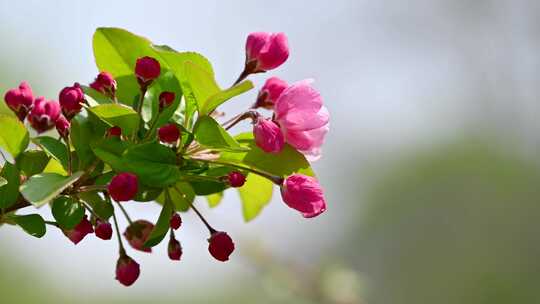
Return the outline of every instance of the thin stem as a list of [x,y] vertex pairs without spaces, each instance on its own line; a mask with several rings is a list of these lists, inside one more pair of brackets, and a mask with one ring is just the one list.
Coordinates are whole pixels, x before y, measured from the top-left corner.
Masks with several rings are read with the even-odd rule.
[[[140,118],[141,116],[142,109],[143,107],[144,99],[145,93],[146,95],[147,87],[145,86],[141,86],[141,88],[139,100],[137,106],[137,113]],[[132,140],[134,141],[137,135],[138,131],[136,128],[132,136]]]
[[229,130],[230,129],[240,122],[246,119],[247,119],[251,118],[254,123],[258,118],[260,115],[257,111],[251,110],[249,110],[237,116],[236,117],[236,118],[231,121],[227,127],[225,127],[225,130]]
[[85,192],[98,191],[102,191],[107,189],[107,186],[103,185],[90,185],[86,186],[83,186],[79,187],[78,192]]
[[86,202],[82,201],[79,200],[79,201],[85,208],[86,209],[94,216],[99,219],[100,219],[102,218],[93,211],[93,210]]
[[119,252],[121,256],[126,254],[125,251],[121,238],[120,232],[116,215],[113,209],[113,213],[112,215],[115,227],[116,234],[118,239],[119,247]]
[[229,166],[233,167],[253,173],[259,175],[268,179],[278,185],[281,185],[283,182],[283,178],[269,173],[247,167],[242,166],[232,163],[222,161],[212,160],[199,159],[195,158],[190,158],[193,160],[210,163]]
[[122,203],[117,202],[117,204],[121,210],[128,222],[130,226],[133,224],[133,223],[130,217],[125,209],[121,204]]
[[158,115],[152,122],[149,130],[145,136],[143,140],[143,141],[148,140],[151,135],[155,132],[155,128],[157,124],[159,117],[160,113]]
[[248,67],[246,67],[239,76],[235,82],[234,82],[232,86],[234,86],[241,82],[242,81],[247,78],[247,75],[248,77],[250,73],[247,68]]
[[68,169],[68,175],[71,176],[72,174],[72,162],[71,147],[70,140],[69,136],[67,136],[63,137],[67,147]]
[[194,203],[190,203],[192,209],[193,209],[200,219],[204,224],[206,226],[210,233],[211,234],[215,233],[217,231],[212,227],[211,227],[204,217],[202,215],[195,207],[193,204]]
[[58,223],[51,221],[44,221],[45,224],[57,227],[58,229],[59,227]]
[[6,157],[2,151],[0,149],[0,154],[4,161],[4,162],[8,162]]

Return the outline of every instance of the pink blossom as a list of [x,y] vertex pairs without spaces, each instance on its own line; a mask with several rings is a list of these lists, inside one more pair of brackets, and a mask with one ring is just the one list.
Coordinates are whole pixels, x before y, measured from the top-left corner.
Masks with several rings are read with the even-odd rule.
[[275,102],[279,97],[284,90],[288,87],[288,84],[284,81],[277,77],[270,77],[265,83],[259,92],[256,104],[255,104],[254,108],[263,107],[261,108],[272,109],[274,106]]
[[268,153],[280,153],[284,146],[284,137],[280,128],[276,123],[268,119],[267,120],[261,117],[256,120],[253,130],[254,137],[256,145],[264,151]]
[[322,188],[316,179],[312,177],[300,174],[293,174],[285,179],[281,189],[282,198],[288,206],[301,212],[305,218],[310,218],[318,216],[326,210],[326,204]]
[[40,97],[35,100],[34,105],[28,117],[28,119],[32,127],[39,133],[47,131],[55,127],[56,120],[58,119],[61,113],[60,105],[57,101],[51,100],[47,100],[46,101],[44,97]]
[[82,89],[79,84],[80,83],[76,83],[70,87],[66,87],[62,89],[59,95],[59,102],[61,106],[63,114],[67,119],[71,119],[74,116],[81,111],[83,105],[82,104],[84,101],[84,93]]
[[307,156],[309,160],[315,160],[320,158],[320,149],[324,141],[325,136],[329,129],[329,114],[327,109],[323,104],[320,94],[310,85],[312,80],[305,80],[296,83],[285,89],[275,103],[275,120],[280,126],[286,142]]
[[140,268],[139,264],[130,257],[123,253],[119,258],[117,262],[116,273],[116,279],[122,284],[126,286],[131,286],[138,278],[140,274]]
[[73,229],[69,230],[65,230],[63,231],[64,233],[75,245],[79,243],[87,235],[94,232],[93,228],[91,224],[88,220],[86,215],[85,215],[79,224],[76,225]]
[[250,34],[249,35],[246,42],[246,65],[254,64],[255,66],[253,72],[261,72],[275,69],[286,61],[289,55],[289,51],[287,38],[284,33],[255,32]]
[[67,138],[69,135],[70,127],[70,123],[61,113],[60,116],[58,118],[55,123],[56,129],[60,136],[64,137],[62,138]]
[[13,112],[15,112],[22,122],[32,107],[34,100],[32,90],[28,83],[23,81],[17,88],[14,88],[7,91],[4,98],[7,105]]
[[153,224],[145,220],[137,220],[127,227],[124,233],[124,235],[132,247],[137,250],[150,253],[152,252],[152,248],[146,247],[144,245],[151,233],[154,228]]

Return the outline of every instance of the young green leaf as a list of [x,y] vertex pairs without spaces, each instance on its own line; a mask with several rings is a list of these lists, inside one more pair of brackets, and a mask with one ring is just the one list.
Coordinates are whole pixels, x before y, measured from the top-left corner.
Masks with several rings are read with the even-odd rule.
[[31,214],[29,215],[13,215],[9,217],[12,220],[26,232],[32,236],[37,237],[35,238],[40,238],[45,235],[46,231],[45,223],[43,219],[40,215],[36,214]]
[[31,150],[21,153],[16,159],[16,164],[19,169],[21,173],[28,177],[43,172],[49,161],[49,157],[47,155],[44,151],[36,150]]
[[[190,209],[191,205],[194,200],[196,195],[193,189],[189,183],[179,182],[172,187],[171,187],[169,191],[171,200],[173,203],[175,208],[174,209],[178,211],[184,212]],[[164,196],[162,199],[161,195],[156,201],[160,202],[160,197],[162,203],[164,200]]]
[[81,221],[84,216],[85,212],[84,206],[72,197],[66,196],[59,196],[53,201],[52,206],[52,212],[53,216],[59,225],[63,228],[69,230],[74,228]]
[[255,218],[270,201],[272,197],[273,187],[273,183],[267,179],[258,175],[249,172],[245,184],[241,187],[238,190],[242,203],[243,216],[245,221],[248,222]]
[[314,175],[309,163],[304,156],[289,145],[285,145],[284,149],[279,154],[267,153],[262,150],[255,144],[252,133],[244,133],[234,137],[241,145],[250,149],[248,152],[243,153],[221,152],[220,160],[260,170],[279,176],[287,176],[295,173],[299,173],[311,176],[315,176]]
[[20,191],[24,198],[35,206],[40,207],[49,202],[57,196],[64,190],[78,180],[85,172],[79,171],[70,176],[64,176],[54,173],[46,173],[35,175],[30,178],[20,187]]
[[119,104],[104,104],[94,107],[90,108],[89,111],[95,115],[110,126],[110,127],[117,126],[121,128],[124,135],[129,136],[138,129],[140,121],[139,115],[131,108],[127,106]]
[[20,176],[19,171],[16,166],[8,162],[5,162],[0,175],[3,179],[7,181],[7,184],[0,186],[0,208],[7,208],[15,204],[19,198],[19,194]]
[[170,226],[169,226],[171,216],[174,209],[172,203],[169,199],[166,199],[161,212],[155,226],[144,245],[144,247],[152,247],[160,243],[168,232]]
[[246,80],[228,89],[219,92],[211,96],[206,100],[204,104],[200,110],[200,115],[205,115],[212,112],[214,110],[220,105],[232,98],[250,90],[255,87],[250,80]]
[[90,166],[94,162],[96,158],[91,148],[91,144],[99,138],[95,132],[89,119],[80,115],[76,115],[71,121],[70,137],[71,142],[77,154],[79,161],[79,165],[76,167],[80,170],[84,170]]
[[29,134],[23,123],[16,118],[11,116],[4,115],[0,115],[0,126],[2,126],[2,132],[0,132],[0,148],[2,148],[6,151],[10,153],[13,158],[15,158],[27,148],[29,143]]
[[68,150],[65,144],[58,140],[54,138],[47,136],[42,136],[31,139],[34,143],[43,149],[45,153],[57,160],[61,163],[65,170],[68,168]]
[[221,202],[223,198],[223,192],[219,192],[217,193],[211,194],[206,196],[210,209],[211,208],[217,207]]
[[197,121],[194,127],[194,136],[198,143],[206,147],[210,148],[223,149],[237,151],[249,151],[246,148],[241,146],[234,138],[229,135],[227,131],[220,126],[214,119],[208,116],[201,116]]

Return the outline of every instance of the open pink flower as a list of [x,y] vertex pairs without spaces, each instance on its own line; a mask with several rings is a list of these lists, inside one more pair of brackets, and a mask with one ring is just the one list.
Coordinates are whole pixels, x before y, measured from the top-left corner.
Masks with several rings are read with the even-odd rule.
[[246,66],[251,63],[255,65],[254,72],[261,72],[275,69],[286,61],[289,55],[288,41],[286,35],[282,33],[254,32],[249,35],[246,42]]
[[323,106],[323,102],[319,92],[314,89],[311,85],[312,80],[303,80],[292,85],[283,91],[275,104],[275,120],[280,126],[286,142],[307,156],[309,160],[317,160],[320,156],[320,149],[324,141],[325,136],[329,129],[329,114],[327,108]]
[[282,197],[284,201],[288,206],[301,212],[305,218],[310,218],[318,216],[326,210],[326,204],[322,188],[316,179],[312,177],[300,174],[293,174],[284,180],[281,190]]

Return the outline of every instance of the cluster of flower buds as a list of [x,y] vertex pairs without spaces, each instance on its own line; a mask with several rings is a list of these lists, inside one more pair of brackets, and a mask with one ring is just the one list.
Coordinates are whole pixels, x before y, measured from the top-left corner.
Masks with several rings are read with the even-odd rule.
[[[77,220],[81,219],[77,225],[63,226],[53,222],[74,244],[78,244],[88,235],[93,233],[102,240],[110,240],[113,235],[113,227],[107,219],[112,216],[119,242],[119,256],[116,267],[116,279],[125,286],[131,286],[140,276],[140,265],[127,254],[122,239],[137,251],[152,253],[151,244],[155,245],[155,231],[162,231],[160,242],[168,231],[170,235],[166,253],[171,261],[180,261],[183,253],[182,245],[176,236],[182,224],[182,218],[174,209],[165,205],[156,224],[143,219],[132,221],[124,207],[131,201],[143,197],[146,189],[159,190],[158,194],[167,197],[164,204],[174,205],[168,197],[170,188],[177,180],[157,185],[145,184],[145,177],[130,165],[115,167],[102,158],[94,151],[96,163],[86,168],[79,169],[82,177],[61,193],[66,196],[72,195],[76,198],[74,207],[84,207]],[[221,126],[227,130],[243,119],[252,118],[254,143],[265,153],[280,154],[285,148],[294,149],[305,155],[308,160],[320,158],[321,148],[329,128],[329,114],[318,91],[313,88],[309,79],[290,85],[276,77],[270,77],[263,85],[253,106],[229,122]],[[206,147],[190,127],[171,118],[173,111],[166,110],[180,105],[175,92],[166,91],[160,92],[157,102],[158,115],[148,122],[141,120],[146,91],[160,86],[151,86],[160,82],[161,66],[157,59],[145,55],[134,62],[133,74],[139,86],[139,102],[132,104],[138,115],[136,123],[142,122],[138,129],[128,131],[128,127],[119,123],[124,129],[109,122],[108,129],[100,124],[100,139],[108,144],[126,144],[125,152],[131,148],[145,146],[148,142],[173,155],[171,163],[181,167],[184,163],[209,160],[196,156],[205,154],[214,157],[222,150],[212,151],[211,147]],[[34,96],[29,85],[25,81],[5,94],[5,102],[21,121],[27,119],[30,126],[40,134],[54,128],[65,141],[69,152],[71,152],[70,131],[72,119],[92,103],[86,103],[83,87],[78,82],[61,90],[57,101]],[[246,186],[250,174],[257,174],[270,180],[279,186],[284,203],[307,218],[317,217],[327,209],[322,187],[315,177],[299,174],[278,176],[234,163],[213,163],[220,169],[228,169],[220,176],[190,176],[228,187],[238,188]],[[249,35],[246,42],[246,59],[244,68],[236,84],[253,74],[270,71],[282,65],[289,57],[287,37],[282,33],[257,32]],[[219,262],[227,262],[235,249],[235,245],[228,233],[214,229],[191,203],[188,207],[194,211],[209,231],[208,253]],[[113,200],[121,210],[129,224],[121,235],[114,209],[112,215],[102,218],[90,207],[79,201],[78,192],[91,191],[111,205]],[[120,103],[115,94],[124,95],[112,74],[102,70],[89,86],[115,103]],[[205,163],[205,167],[194,165],[194,173],[206,172],[211,165]],[[266,117],[257,110],[263,109],[274,112],[270,117]],[[69,175],[75,175],[71,170],[71,153],[68,153]],[[109,182],[97,183],[97,175],[102,179],[110,178]],[[99,161],[101,166],[96,175],[92,175]],[[170,113],[168,120],[157,119]],[[192,168],[187,166],[186,172],[191,172]],[[90,210],[90,219],[86,214]]]

